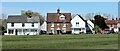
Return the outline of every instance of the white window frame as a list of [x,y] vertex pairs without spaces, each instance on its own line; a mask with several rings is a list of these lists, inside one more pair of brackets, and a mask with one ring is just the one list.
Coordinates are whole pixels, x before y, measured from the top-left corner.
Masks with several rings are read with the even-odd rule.
[[14,27],[14,24],[16,23],[11,23],[11,27]]
[[54,27],[54,22],[51,22],[51,27]]
[[59,24],[58,22],[57,26],[61,25]]
[[65,17],[66,16],[62,15],[58,18],[61,20],[65,20]]
[[[80,26],[79,25],[79,22],[76,22],[76,27]],[[77,23],[78,23],[78,24],[77,25]]]
[[63,27],[66,27],[66,25],[67,24],[63,23]]
[[62,28],[62,32],[65,33],[66,32],[66,28]]
[[51,30],[51,33],[54,33],[54,28],[51,28],[50,32]]

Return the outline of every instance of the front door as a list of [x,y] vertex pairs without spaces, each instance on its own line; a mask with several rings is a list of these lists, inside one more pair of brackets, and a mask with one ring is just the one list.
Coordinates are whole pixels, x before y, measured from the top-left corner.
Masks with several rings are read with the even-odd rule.
[[17,31],[18,32],[16,28],[15,30],[15,34],[17,35]]
[[60,30],[57,30],[57,34],[60,34],[61,33]]

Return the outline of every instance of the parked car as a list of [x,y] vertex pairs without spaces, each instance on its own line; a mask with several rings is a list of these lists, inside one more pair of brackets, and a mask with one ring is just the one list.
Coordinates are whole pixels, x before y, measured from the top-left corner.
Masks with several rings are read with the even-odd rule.
[[109,28],[105,28],[107,29],[101,30],[102,35],[103,34],[108,34],[112,31],[109,30]]

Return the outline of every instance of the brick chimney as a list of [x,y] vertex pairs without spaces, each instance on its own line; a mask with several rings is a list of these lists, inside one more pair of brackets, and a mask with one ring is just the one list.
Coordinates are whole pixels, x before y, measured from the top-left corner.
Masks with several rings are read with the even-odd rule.
[[57,13],[60,14],[60,10],[61,9],[57,8]]

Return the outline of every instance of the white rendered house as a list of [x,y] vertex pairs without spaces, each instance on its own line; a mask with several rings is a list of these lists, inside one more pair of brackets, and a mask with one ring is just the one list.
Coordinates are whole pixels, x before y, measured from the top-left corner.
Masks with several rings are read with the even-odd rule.
[[47,31],[47,24],[45,20],[44,22],[41,26],[41,30],[46,31]]
[[35,17],[27,18],[29,17],[24,17],[20,15],[9,15],[7,21],[7,33],[4,34],[7,35],[39,35],[40,29],[40,27],[39,18]]
[[86,23],[84,19],[79,15],[77,14],[71,21],[71,26],[72,24],[71,29],[71,30],[73,34],[86,33]]

